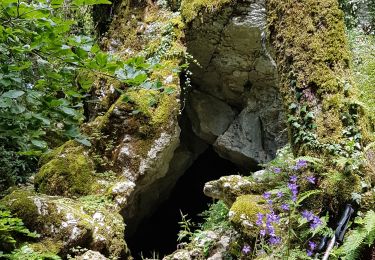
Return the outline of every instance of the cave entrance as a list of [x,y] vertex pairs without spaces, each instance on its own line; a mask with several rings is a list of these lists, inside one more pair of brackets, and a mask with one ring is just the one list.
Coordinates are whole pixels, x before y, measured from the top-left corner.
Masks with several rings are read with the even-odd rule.
[[181,221],[180,209],[183,214],[185,214],[195,223],[200,223],[203,219],[198,214],[209,208],[208,204],[212,202],[212,198],[206,197],[203,193],[203,187],[206,182],[217,179],[226,175],[237,174],[241,171],[236,165],[229,161],[222,158],[210,146],[206,151],[201,154],[179,180],[174,187],[168,199],[160,205],[156,211],[149,217],[143,220],[139,226],[136,233],[126,241],[135,259],[142,259],[141,254],[144,257],[155,257],[154,253],[158,256],[157,259],[160,259],[176,250],[177,240],[177,235],[180,229],[178,222]]

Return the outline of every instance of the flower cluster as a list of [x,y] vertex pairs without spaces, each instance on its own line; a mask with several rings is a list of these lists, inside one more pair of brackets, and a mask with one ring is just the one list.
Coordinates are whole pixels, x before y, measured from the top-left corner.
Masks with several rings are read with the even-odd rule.
[[309,248],[308,250],[307,248],[307,254],[310,258],[312,256],[314,251],[316,247],[316,243],[315,243],[311,241],[308,242]]
[[263,237],[267,235],[271,236],[270,237],[268,241],[271,245],[276,245],[281,243],[281,237],[279,237],[275,234],[275,230],[274,225],[280,223],[280,216],[273,211],[270,211],[272,212],[266,214],[260,213],[257,214],[257,218],[256,225],[262,228],[260,231],[260,235]]
[[298,160],[295,166],[292,167],[293,170],[297,170],[307,167],[307,161],[305,160]]
[[292,194],[292,201],[295,202],[296,202],[298,193],[297,176],[294,175],[290,177],[290,182],[288,183],[288,187]]
[[320,218],[312,213],[311,211],[305,210],[301,213],[301,214],[303,218],[305,218],[310,224],[310,228],[314,230],[315,229],[322,224],[322,222]]

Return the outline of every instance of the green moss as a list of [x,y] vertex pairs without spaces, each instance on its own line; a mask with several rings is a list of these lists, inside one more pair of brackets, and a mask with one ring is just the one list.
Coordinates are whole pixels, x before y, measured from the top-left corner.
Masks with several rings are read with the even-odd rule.
[[43,165],[47,163],[54,158],[64,153],[65,150],[70,148],[75,147],[78,145],[75,141],[71,140],[66,142],[62,145],[54,149],[47,152],[41,156],[39,163],[41,165]]
[[33,230],[38,229],[34,224],[37,218],[38,214],[38,208],[33,202],[31,198],[35,193],[31,190],[21,190],[17,189],[10,194],[4,197],[1,201],[1,203],[4,203],[11,211],[14,214],[18,217],[21,218],[27,227]]
[[40,192],[51,195],[78,196],[90,193],[92,184],[95,180],[93,176],[94,166],[87,153],[83,147],[77,144],[72,143],[68,143],[57,149],[49,156],[47,163],[43,165],[39,172],[35,176],[35,187]]
[[[318,144],[335,144],[347,141],[347,137],[343,133],[343,124],[342,120],[344,113],[350,113],[350,105],[346,100],[354,97],[352,92],[346,90],[347,86],[353,87],[350,68],[351,56],[346,38],[343,14],[338,5],[337,0],[316,1],[312,0],[301,1],[293,0],[267,0],[268,17],[271,39],[276,50],[276,55],[280,77],[280,89],[284,97],[285,106],[289,107],[291,103],[309,107],[309,111],[314,111],[316,116],[313,123],[316,127],[311,131],[316,133]],[[299,142],[293,142],[294,154],[304,153],[303,144]],[[316,153],[322,153],[317,148]],[[293,141],[298,137],[292,136]]]
[[48,238],[44,239],[41,242],[29,244],[29,247],[33,249],[34,251],[45,254],[48,253],[56,254],[60,253],[60,252],[63,247],[63,241],[58,241]]
[[246,234],[250,237],[255,238],[259,233],[260,228],[255,223],[257,219],[257,213],[266,214],[269,210],[267,206],[261,196],[253,195],[244,195],[238,197],[232,206],[230,210],[229,215],[230,221],[234,223],[238,227]]
[[182,0],[181,5],[181,12],[182,16],[186,22],[189,22],[193,20],[198,15],[200,11],[204,9],[209,11],[216,10],[220,10],[221,6],[228,3],[232,2],[234,0]]
[[343,205],[348,202],[352,200],[352,193],[356,193],[360,194],[362,189],[361,188],[361,180],[359,176],[354,174],[345,174],[336,170],[332,170],[325,174],[322,181],[320,185],[324,192],[324,198],[321,198],[325,201],[327,201],[326,205],[329,205],[337,210],[337,209],[334,205]]

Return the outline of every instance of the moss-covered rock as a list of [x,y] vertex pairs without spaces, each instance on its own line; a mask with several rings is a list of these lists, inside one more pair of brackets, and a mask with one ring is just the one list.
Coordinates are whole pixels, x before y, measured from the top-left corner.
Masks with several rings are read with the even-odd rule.
[[75,196],[79,196],[91,193],[91,187],[95,179],[93,176],[94,165],[87,152],[84,147],[71,141],[42,157],[42,162],[45,163],[35,177],[35,186],[37,191],[50,195],[61,195],[70,197]]
[[17,217],[21,218],[29,229],[37,231],[42,236],[39,242],[29,245],[35,250],[41,252],[52,252],[61,255],[65,255],[72,247],[79,246],[94,250],[99,251],[107,256],[114,257],[126,256],[129,253],[124,240],[124,223],[122,218],[118,213],[110,211],[103,205],[96,205],[96,208],[90,207],[85,207],[85,201],[77,201],[66,198],[38,194],[29,189],[17,189],[2,199],[1,203],[5,204]]
[[232,223],[241,229],[241,231],[251,238],[255,238],[259,235],[260,228],[255,224],[257,220],[257,214],[259,213],[264,214],[269,212],[267,205],[262,197],[257,195],[244,195],[238,197],[230,209],[229,214],[229,218]]
[[181,11],[182,15],[186,22],[189,22],[196,18],[199,13],[203,10],[203,11],[207,10],[209,11],[216,10],[220,10],[223,4],[229,3],[233,1],[231,0],[183,0],[181,3]]
[[248,194],[254,191],[254,187],[255,189],[258,185],[256,183],[252,182],[247,178],[239,175],[233,175],[229,176],[224,176],[217,180],[211,181],[206,183],[204,187],[204,194],[215,199],[219,199],[224,201],[230,207],[236,200],[236,198],[242,195]]

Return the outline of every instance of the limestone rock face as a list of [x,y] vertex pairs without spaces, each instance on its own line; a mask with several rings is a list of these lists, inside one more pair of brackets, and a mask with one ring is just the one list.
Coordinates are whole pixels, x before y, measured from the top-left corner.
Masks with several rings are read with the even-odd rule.
[[196,135],[211,144],[214,143],[218,136],[222,135],[228,128],[231,123],[235,117],[235,111],[228,104],[213,96],[204,93],[199,91],[193,91],[189,97],[189,103],[187,107],[187,111],[189,116],[191,120],[193,129]]
[[215,150],[223,157],[246,169],[268,161],[275,157],[277,150],[287,143],[287,135],[280,94],[277,87],[277,72],[275,63],[271,55],[271,50],[267,43],[265,27],[266,23],[264,0],[256,0],[224,5],[220,10],[204,13],[201,19],[196,19],[192,21],[186,34],[188,51],[198,60],[200,66],[192,65],[192,84],[195,89],[190,96],[190,105],[188,111],[194,130],[198,136],[210,144],[214,143]]

